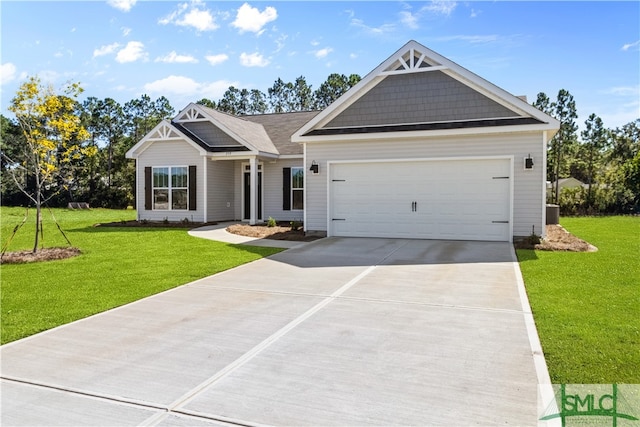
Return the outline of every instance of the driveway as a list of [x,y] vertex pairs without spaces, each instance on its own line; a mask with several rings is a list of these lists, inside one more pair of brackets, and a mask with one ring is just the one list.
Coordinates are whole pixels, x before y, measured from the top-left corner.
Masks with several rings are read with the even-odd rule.
[[536,425],[538,384],[549,381],[511,244],[501,243],[387,239],[327,238],[227,271],[145,299],[2,347],[2,425],[259,425]]

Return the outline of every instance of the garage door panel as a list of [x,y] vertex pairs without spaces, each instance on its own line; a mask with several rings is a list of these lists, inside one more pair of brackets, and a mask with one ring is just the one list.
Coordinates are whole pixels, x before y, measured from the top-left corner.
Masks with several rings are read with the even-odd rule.
[[330,202],[331,234],[337,236],[402,237],[469,240],[509,240],[509,225],[510,207],[510,161],[506,159],[423,161],[335,164],[331,166],[331,198]]

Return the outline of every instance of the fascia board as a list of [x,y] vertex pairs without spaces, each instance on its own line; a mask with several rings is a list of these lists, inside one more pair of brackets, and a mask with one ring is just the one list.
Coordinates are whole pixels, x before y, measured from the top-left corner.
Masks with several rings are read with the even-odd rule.
[[319,143],[330,142],[386,140],[397,139],[405,140],[418,139],[428,139],[438,137],[481,135],[538,132],[555,132],[556,130],[552,125],[546,124],[533,124],[529,125],[517,125],[501,128],[497,127],[477,128],[418,131],[390,132],[363,134],[348,134],[334,135],[312,136],[303,136],[294,141],[300,143]]

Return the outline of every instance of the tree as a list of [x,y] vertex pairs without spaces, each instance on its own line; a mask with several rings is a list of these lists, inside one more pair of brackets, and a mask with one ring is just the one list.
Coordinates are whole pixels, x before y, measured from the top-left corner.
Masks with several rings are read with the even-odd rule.
[[356,74],[352,74],[348,77],[343,74],[332,73],[327,79],[314,93],[314,108],[320,110],[324,109],[328,106],[361,80],[360,76]]
[[[15,120],[10,119],[0,114],[0,177],[1,199],[3,205],[25,205],[30,202],[17,186],[12,177],[12,170],[15,169],[16,165],[22,163],[23,148],[25,144],[24,138],[20,127]],[[21,179],[25,181],[29,177]]]
[[[12,177],[19,188],[36,205],[36,228],[33,251],[37,252],[42,229],[41,214],[41,206],[60,191],[60,182],[64,183],[72,165],[76,164],[85,157],[95,155],[95,150],[85,144],[90,136],[86,129],[82,126],[80,118],[76,113],[77,98],[83,91],[79,83],[68,83],[62,90],[62,95],[57,94],[51,86],[43,86],[38,77],[31,77],[20,86],[8,109],[14,113],[24,136],[23,158],[20,163],[11,161],[14,165]],[[33,186],[27,181],[21,181],[16,171],[23,170],[33,177]]]
[[255,89],[251,89],[249,96],[249,109],[248,114],[265,114],[268,108],[265,94],[259,90]]
[[295,81],[293,85],[294,102],[293,109],[295,111],[309,111],[313,109],[313,92],[311,86],[307,84],[306,80],[303,76],[299,76]]
[[557,204],[559,200],[559,179],[568,174],[570,167],[569,162],[563,163],[564,159],[572,156],[566,156],[575,151],[577,139],[576,135],[577,127],[575,120],[577,117],[576,105],[573,97],[566,89],[560,89],[556,102],[551,102],[547,95],[542,92],[538,94],[533,106],[550,115],[560,121],[560,129],[548,144],[547,177],[548,180],[555,181],[555,185],[553,191],[554,202]]
[[592,113],[585,122],[585,129],[581,132],[582,142],[581,149],[586,167],[586,176],[588,185],[586,203],[587,201],[587,208],[593,208],[593,197],[592,186],[594,179],[596,170],[596,166],[599,162],[602,156],[602,151],[606,146],[608,142],[608,131],[605,129],[601,118]]
[[247,89],[239,89],[231,85],[225,92],[217,104],[218,105],[217,109],[232,115],[238,115],[247,114],[249,102],[249,93]]
[[216,108],[216,104],[215,102],[211,100],[206,98],[202,98],[202,99],[196,102],[196,104],[202,105],[209,108],[214,109]]
[[268,89],[268,97],[271,110],[276,113],[282,113],[291,111],[293,103],[293,92],[294,86],[291,82],[286,83],[279,77],[274,83],[272,87]]

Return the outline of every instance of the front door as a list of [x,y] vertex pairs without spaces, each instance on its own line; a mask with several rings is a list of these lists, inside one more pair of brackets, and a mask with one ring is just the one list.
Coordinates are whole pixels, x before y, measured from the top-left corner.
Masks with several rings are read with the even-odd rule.
[[[250,191],[251,185],[250,172],[244,172],[243,186],[244,190],[244,219],[250,219],[251,211],[251,195]],[[257,207],[256,211],[257,219],[262,219],[262,172],[258,171],[258,177],[257,200]]]

